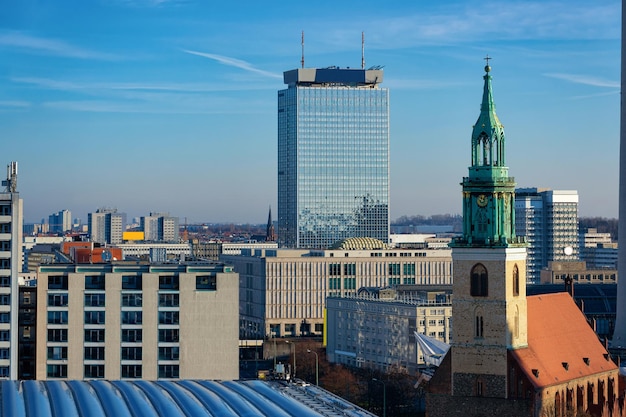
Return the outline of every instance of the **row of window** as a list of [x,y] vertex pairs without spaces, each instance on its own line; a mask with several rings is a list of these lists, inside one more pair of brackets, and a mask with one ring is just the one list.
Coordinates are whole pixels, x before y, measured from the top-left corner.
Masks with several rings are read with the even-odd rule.
[[[84,378],[104,378],[104,365],[100,364],[90,364],[88,365],[84,365]],[[142,365],[121,365],[121,378],[142,378]],[[158,365],[158,378],[179,378],[179,365]],[[67,365],[63,364],[51,364],[47,366],[47,374],[48,378],[67,378]],[[0,368],[0,377],[1,375],[2,368]]]
[[[121,298],[121,303],[122,307],[142,307],[143,294],[139,293],[122,293]],[[105,307],[105,293],[86,293],[84,296],[84,307]],[[48,293],[48,306],[55,307],[68,307],[68,293]],[[179,294],[167,293],[165,294],[159,294],[159,307],[179,307]],[[0,305],[8,305],[10,301],[10,296],[4,294],[0,296]]]
[[[142,342],[143,336],[142,329],[121,329],[121,342],[138,343]],[[105,342],[105,329],[84,329],[84,342],[99,343]],[[158,342],[179,342],[179,329],[158,329]],[[68,329],[48,329],[48,333],[47,338],[48,342],[68,342]],[[4,337],[8,340],[9,335],[7,330],[6,332],[0,332],[0,340]]]
[[[48,277],[48,290],[68,290],[68,285],[69,277],[65,275],[52,275]],[[85,276],[84,290],[105,290],[105,275],[95,275],[93,276]],[[216,276],[208,275],[204,276],[196,276],[196,290],[216,290]],[[179,290],[179,277],[175,275],[170,276],[159,276],[159,290]],[[142,276],[122,276],[122,290],[142,290]],[[10,260],[4,259],[0,261],[0,269],[6,269],[10,267],[10,263],[6,268],[2,268],[1,262]]]

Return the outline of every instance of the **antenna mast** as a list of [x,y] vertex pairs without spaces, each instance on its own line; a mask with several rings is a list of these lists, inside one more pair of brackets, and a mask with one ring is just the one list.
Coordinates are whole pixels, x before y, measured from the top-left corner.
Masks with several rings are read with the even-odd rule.
[[301,67],[304,68],[304,62],[305,64],[304,55],[304,31],[302,31],[301,36],[301,47],[302,51],[301,60]]
[[364,32],[362,32],[362,59],[361,66],[362,64],[362,69],[365,69],[365,65],[364,50]]

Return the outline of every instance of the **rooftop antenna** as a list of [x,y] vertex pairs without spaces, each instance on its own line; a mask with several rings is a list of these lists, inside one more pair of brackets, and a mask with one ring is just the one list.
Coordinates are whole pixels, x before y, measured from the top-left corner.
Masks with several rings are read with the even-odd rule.
[[361,61],[362,69],[366,68],[365,67],[364,48],[364,32],[362,32],[362,63]]
[[6,192],[12,193],[16,192],[17,186],[17,173],[18,171],[17,166],[17,162],[13,161],[7,167],[7,179],[2,181],[2,185],[6,187]]
[[305,61],[304,58],[304,31],[302,31],[301,36],[301,47],[302,51],[301,60],[301,67],[304,68]]

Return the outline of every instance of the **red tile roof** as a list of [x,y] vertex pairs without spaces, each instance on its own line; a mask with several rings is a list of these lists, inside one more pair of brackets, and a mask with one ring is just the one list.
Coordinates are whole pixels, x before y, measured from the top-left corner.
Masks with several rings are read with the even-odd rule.
[[614,362],[606,357],[607,351],[587,322],[586,318],[568,293],[545,294],[527,297],[528,321],[528,347],[514,350],[510,352],[531,382],[538,388],[561,383],[570,380],[595,374],[618,369]]

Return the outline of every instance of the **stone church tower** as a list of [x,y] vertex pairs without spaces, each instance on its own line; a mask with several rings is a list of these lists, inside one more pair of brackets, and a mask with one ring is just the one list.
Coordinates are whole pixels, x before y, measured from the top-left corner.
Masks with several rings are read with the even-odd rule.
[[509,176],[505,158],[505,131],[496,114],[492,92],[489,59],[487,56],[481,112],[471,134],[471,163],[468,176],[463,178],[463,236],[452,242],[453,276],[453,335],[451,347],[451,383],[453,396],[470,396],[498,398],[507,398],[507,356],[509,350],[527,347],[526,256],[526,242],[515,236],[515,179]]

